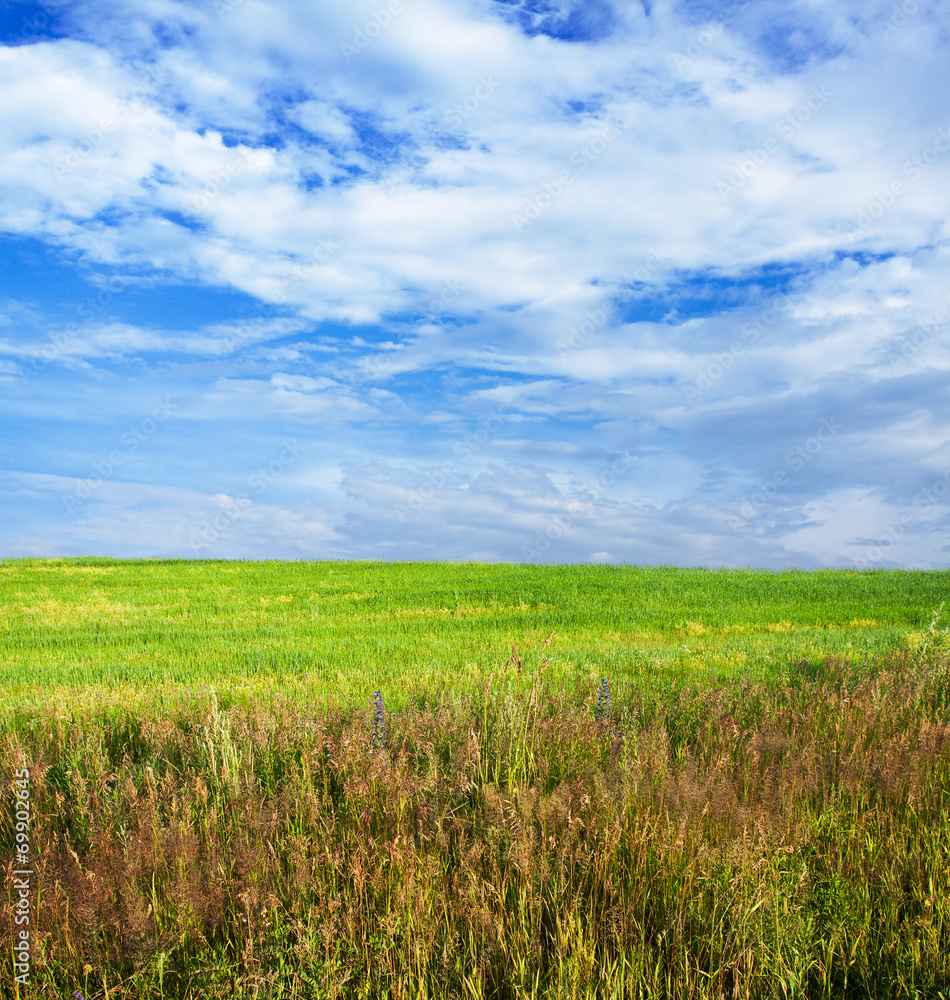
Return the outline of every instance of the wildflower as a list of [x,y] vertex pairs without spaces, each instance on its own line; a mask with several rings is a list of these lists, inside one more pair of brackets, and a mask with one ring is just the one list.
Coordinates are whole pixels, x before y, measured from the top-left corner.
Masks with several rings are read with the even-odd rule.
[[609,688],[609,684],[607,678],[601,678],[595,717],[599,721],[604,719],[605,727],[605,731],[603,737],[603,741],[605,748],[608,738],[608,733],[610,725],[611,703],[611,698]]
[[382,694],[377,690],[374,695],[374,706],[373,733],[372,741],[373,753],[380,752],[385,745],[386,730]]
[[611,707],[611,700],[607,678],[601,678],[597,707],[595,717],[598,720],[605,717],[609,719]]

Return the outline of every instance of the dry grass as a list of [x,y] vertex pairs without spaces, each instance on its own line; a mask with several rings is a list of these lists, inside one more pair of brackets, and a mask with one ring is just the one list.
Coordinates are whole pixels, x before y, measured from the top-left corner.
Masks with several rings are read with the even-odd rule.
[[[490,688],[447,706],[413,693],[411,709],[386,716],[387,746],[373,754],[373,708],[349,709],[282,702],[227,709],[213,695],[162,718],[87,711],[71,720],[22,714],[8,721],[2,737],[3,855],[12,859],[12,773],[30,767],[41,945],[35,952],[30,996],[102,998],[215,997],[446,997],[895,998],[950,995],[950,678],[945,653],[932,647],[859,665],[840,659],[798,664],[780,683],[651,689],[642,682],[612,692],[612,716],[595,718],[595,688],[554,697],[538,678],[525,704]],[[9,956],[12,929],[9,907],[0,915],[0,941]],[[0,968],[0,994],[17,996],[8,959]]]

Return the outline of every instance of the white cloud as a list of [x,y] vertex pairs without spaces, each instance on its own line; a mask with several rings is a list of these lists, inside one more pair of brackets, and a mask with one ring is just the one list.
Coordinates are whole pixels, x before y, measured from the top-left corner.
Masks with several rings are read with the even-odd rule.
[[[891,486],[943,461],[939,382],[950,362],[940,310],[945,309],[950,123],[940,98],[949,82],[940,44],[947,13],[935,4],[894,26],[890,4],[772,4],[723,10],[714,27],[682,5],[570,5],[546,14],[480,1],[404,0],[382,18],[379,4],[234,2],[198,7],[168,0],[148,0],[134,7],[83,3],[63,16],[75,37],[0,49],[0,85],[16,96],[0,109],[0,228],[80,257],[89,280],[224,286],[280,308],[283,318],[151,323],[127,319],[131,294],[82,321],[48,359],[54,297],[14,307],[2,329],[0,370],[14,415],[39,405],[18,380],[40,360],[58,379],[119,379],[132,368],[161,371],[198,423],[335,428],[321,467],[373,539],[364,551],[518,552],[520,534],[546,530],[538,520],[568,510],[589,470],[574,446],[639,451],[638,475],[575,513],[564,542],[579,559],[648,557],[665,545],[682,558],[847,559],[855,547],[840,540],[849,511],[867,520],[902,509]],[[450,430],[462,429],[494,406],[508,411],[509,426],[429,509],[439,531],[404,536],[373,509],[422,476]],[[824,417],[864,421],[839,463],[817,461],[743,542],[723,535],[723,514]],[[318,544],[356,544],[337,519],[312,530],[296,499],[272,511]],[[527,452],[502,443],[518,421],[553,468],[542,475]],[[573,23],[588,41],[554,37]],[[780,291],[789,298],[769,320],[770,301]],[[891,472],[873,473],[874,455],[886,456]],[[364,472],[344,472],[357,455]]]

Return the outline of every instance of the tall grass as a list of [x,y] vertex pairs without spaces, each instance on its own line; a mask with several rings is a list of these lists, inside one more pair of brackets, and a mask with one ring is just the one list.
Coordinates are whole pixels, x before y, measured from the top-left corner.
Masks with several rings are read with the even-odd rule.
[[[950,996],[950,678],[945,631],[933,620],[918,653],[899,651],[860,661],[831,656],[797,662],[770,683],[748,680],[717,688],[679,680],[662,689],[640,679],[602,678],[596,696],[589,679],[572,692],[548,686],[539,662],[527,698],[510,682],[441,700],[412,687],[402,710],[306,704],[285,696],[247,705],[213,690],[162,715],[89,708],[64,717],[24,712],[3,722],[1,851],[12,858],[12,771],[31,767],[41,949],[34,955],[32,996],[102,998],[216,997],[393,998],[898,998]],[[10,960],[0,965],[0,995],[17,997]],[[10,907],[0,915],[0,947],[11,954]]]

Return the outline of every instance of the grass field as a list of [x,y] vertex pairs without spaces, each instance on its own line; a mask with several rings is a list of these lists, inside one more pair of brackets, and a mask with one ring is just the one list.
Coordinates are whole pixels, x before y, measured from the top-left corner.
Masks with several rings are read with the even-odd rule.
[[257,697],[275,687],[313,700],[329,695],[366,701],[379,689],[393,709],[405,706],[408,685],[425,691],[470,690],[508,657],[512,644],[534,664],[548,635],[549,684],[575,686],[580,675],[607,675],[619,683],[643,675],[724,681],[734,677],[767,678],[798,659],[832,653],[849,658],[912,645],[950,591],[950,572],[766,572],[662,568],[357,562],[291,563],[88,560],[0,560],[0,688],[4,705],[76,704],[76,699],[120,702],[215,687]]
[[[0,917],[0,995],[98,998],[221,997],[697,997],[950,998],[950,642],[940,610],[950,590],[949,572],[763,572],[662,568],[404,563],[267,563],[89,560],[0,560],[0,778],[3,790],[0,836],[8,905]],[[16,984],[12,959],[17,770],[29,769],[35,931],[29,988]]]

